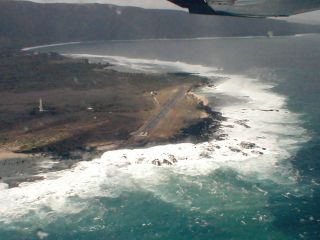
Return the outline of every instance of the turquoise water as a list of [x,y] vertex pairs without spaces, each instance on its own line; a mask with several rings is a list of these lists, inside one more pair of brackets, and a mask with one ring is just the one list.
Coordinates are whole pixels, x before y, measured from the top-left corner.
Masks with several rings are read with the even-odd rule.
[[[320,118],[319,101],[320,79],[320,36],[281,37],[272,39],[260,38],[117,42],[86,43],[46,48],[43,51],[57,51],[68,54],[87,54],[94,61],[109,61],[123,64],[122,68],[133,68],[140,71],[188,71],[212,78],[219,76],[215,89],[206,88],[198,91],[208,97],[210,104],[228,118],[221,131],[230,137],[220,141],[212,141],[198,145],[189,144],[162,146],[149,149],[105,153],[100,159],[81,163],[73,169],[46,175],[44,180],[34,183],[25,184],[13,189],[3,189],[0,193],[0,239],[122,239],[316,239],[320,239],[320,163]],[[149,163],[154,158],[167,158],[172,155],[179,159],[175,166],[156,167]],[[248,149],[242,149],[240,153],[231,150],[244,141],[256,143],[263,155]],[[250,129],[237,124],[237,120],[247,120]]]

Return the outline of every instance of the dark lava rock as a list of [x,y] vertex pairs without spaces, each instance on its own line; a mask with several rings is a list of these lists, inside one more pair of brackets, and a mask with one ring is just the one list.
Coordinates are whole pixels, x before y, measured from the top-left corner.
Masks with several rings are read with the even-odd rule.
[[159,159],[156,159],[152,161],[152,165],[153,164],[157,166],[161,166],[161,163]]
[[230,128],[234,128],[234,125],[226,125],[223,127]]
[[176,163],[177,161],[177,160],[174,155],[169,155],[169,160],[170,158],[171,163]]
[[226,120],[226,118],[222,116],[223,115],[219,112],[215,111],[208,106],[203,104],[203,102],[202,102],[198,104],[197,108],[207,113],[208,117],[202,119],[186,128],[181,129],[179,133],[175,136],[170,139],[170,141],[175,143],[178,142],[183,141],[186,139],[190,140],[193,142],[197,143],[202,142],[206,142],[213,138],[217,133],[221,126],[221,122]]
[[166,159],[164,159],[163,162],[163,164],[169,165],[173,165],[173,163]]
[[231,147],[228,148],[233,152],[241,152],[241,150],[237,148]]
[[251,151],[253,154],[263,155],[265,153],[258,151],[253,151],[255,150]]
[[246,128],[251,128],[248,124],[247,126],[248,120],[239,120],[234,122],[235,123],[242,126]]
[[251,149],[256,148],[256,144],[255,143],[245,142],[241,142],[240,145],[241,147],[247,149]]
[[221,134],[215,138],[217,139],[215,140],[222,141],[224,140],[227,139],[228,135],[226,134]]

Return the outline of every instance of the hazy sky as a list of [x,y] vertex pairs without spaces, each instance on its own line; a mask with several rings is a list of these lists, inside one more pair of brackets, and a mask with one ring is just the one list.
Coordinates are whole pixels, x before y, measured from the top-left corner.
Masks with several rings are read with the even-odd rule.
[[[91,3],[95,2],[100,3],[107,3],[116,5],[129,6],[135,6],[147,8],[152,8],[173,9],[182,9],[178,7],[165,0],[34,0],[32,1],[44,3],[57,2],[83,3]],[[316,11],[314,12],[305,14],[301,14],[293,17],[287,18],[286,19],[290,21],[301,22],[309,23],[320,24],[320,11]]]

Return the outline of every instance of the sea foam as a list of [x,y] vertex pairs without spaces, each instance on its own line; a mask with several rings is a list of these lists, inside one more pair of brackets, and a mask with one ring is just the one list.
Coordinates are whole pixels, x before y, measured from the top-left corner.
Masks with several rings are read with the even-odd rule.
[[52,44],[42,45],[30,47],[23,48],[22,51],[28,51],[40,49],[50,47],[63,46],[72,45],[79,44],[82,42],[66,42],[62,43],[58,43]]
[[[225,118],[219,131],[220,138],[198,144],[186,143],[162,145],[143,149],[133,149],[109,151],[103,154],[100,158],[85,162],[80,162],[71,169],[40,175],[45,179],[40,181],[22,184],[18,187],[9,189],[2,187],[0,194],[0,221],[4,222],[17,221],[23,216],[31,212],[36,212],[40,216],[49,217],[42,211],[66,214],[73,214],[81,211],[86,208],[88,203],[82,200],[97,197],[117,197],[124,191],[133,191],[140,190],[152,192],[165,201],[172,201],[172,197],[165,196],[159,192],[158,186],[169,183],[171,176],[201,176],[214,173],[217,169],[226,167],[245,175],[255,174],[259,179],[269,179],[283,183],[291,183],[295,181],[295,176],[288,165],[281,169],[279,162],[291,157],[307,138],[301,138],[305,131],[300,125],[299,115],[291,112],[286,107],[286,97],[273,91],[273,85],[264,83],[259,80],[239,75],[229,75],[223,74],[218,69],[180,62],[171,62],[158,60],[132,59],[116,56],[98,56],[80,54],[72,57],[79,57],[100,58],[115,64],[121,63],[127,67],[151,72],[186,71],[202,76],[223,79],[215,83],[215,87],[205,87],[198,92],[208,97],[229,97],[237,100],[225,104],[221,104],[217,110],[221,112]],[[282,176],[287,171],[284,178],[279,176],[280,170]],[[213,109],[216,103],[211,102]],[[154,163],[160,163],[160,167]]]

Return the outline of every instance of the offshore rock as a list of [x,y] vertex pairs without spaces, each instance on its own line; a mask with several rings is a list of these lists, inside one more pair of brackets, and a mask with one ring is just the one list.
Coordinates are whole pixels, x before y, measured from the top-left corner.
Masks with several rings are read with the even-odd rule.
[[240,145],[242,148],[247,149],[252,149],[256,148],[256,144],[255,143],[245,142],[241,142]]

